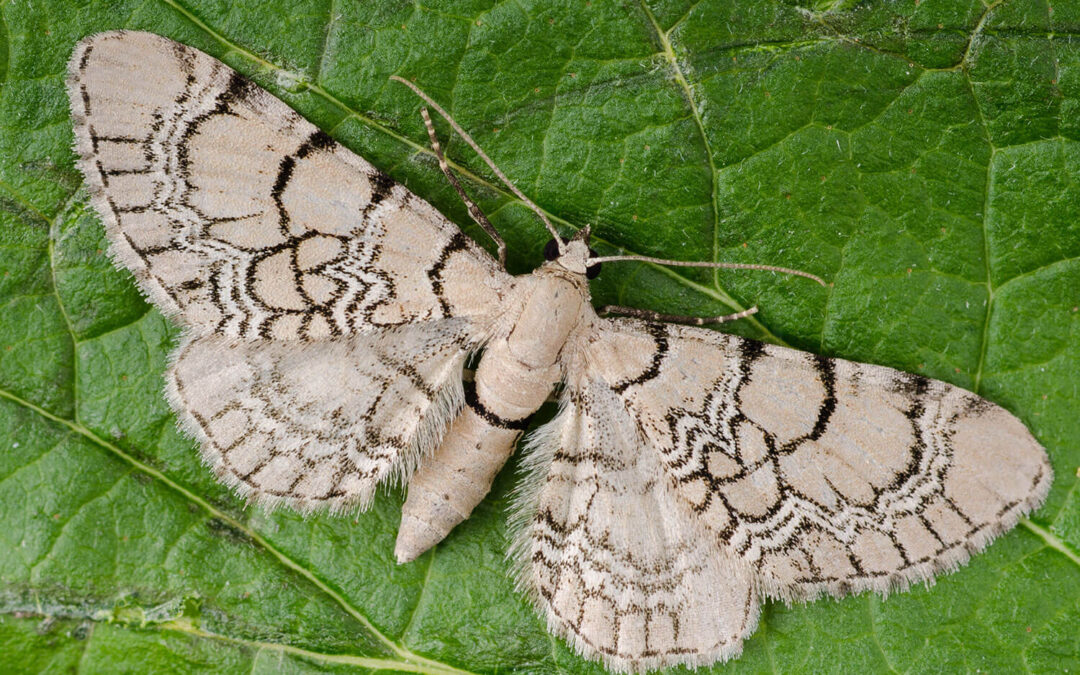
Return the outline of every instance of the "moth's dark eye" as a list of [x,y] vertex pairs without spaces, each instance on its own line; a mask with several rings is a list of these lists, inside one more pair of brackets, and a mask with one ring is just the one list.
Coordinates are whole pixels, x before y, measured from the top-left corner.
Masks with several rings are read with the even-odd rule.
[[[593,279],[597,277],[600,273],[603,264],[597,264],[592,266],[587,267],[586,271],[586,275],[587,279]],[[590,248],[589,251],[590,259],[598,256],[597,252]]]
[[555,239],[550,239],[545,246],[544,251],[544,256],[547,261],[553,261],[559,257],[559,249]]

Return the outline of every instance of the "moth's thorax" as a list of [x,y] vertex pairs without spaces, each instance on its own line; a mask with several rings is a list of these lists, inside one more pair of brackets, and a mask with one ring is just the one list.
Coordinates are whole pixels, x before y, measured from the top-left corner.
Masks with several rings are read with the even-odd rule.
[[589,325],[596,316],[591,306],[586,278],[582,275],[571,272],[552,261],[535,270],[532,274],[515,278],[515,290],[509,295],[503,315],[503,331],[510,353],[530,367],[543,368],[554,365],[563,346],[571,336]]

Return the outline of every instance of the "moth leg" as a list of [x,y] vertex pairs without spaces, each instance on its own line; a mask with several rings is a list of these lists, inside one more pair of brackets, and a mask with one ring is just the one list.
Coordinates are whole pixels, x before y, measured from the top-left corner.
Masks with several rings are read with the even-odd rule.
[[430,138],[431,144],[439,163],[440,168],[467,207],[469,213],[472,218],[495,242],[498,248],[498,260],[502,269],[506,270],[506,256],[507,248],[505,243],[497,231],[477,205],[471,200],[449,168],[442,151],[433,124],[426,108],[422,108],[421,113]]
[[644,309],[613,305],[607,305],[597,311],[601,314],[617,314],[632,317],[678,324],[695,325],[719,324],[741,319],[754,314],[758,311],[757,306],[735,313],[725,315],[706,317],[666,314]]

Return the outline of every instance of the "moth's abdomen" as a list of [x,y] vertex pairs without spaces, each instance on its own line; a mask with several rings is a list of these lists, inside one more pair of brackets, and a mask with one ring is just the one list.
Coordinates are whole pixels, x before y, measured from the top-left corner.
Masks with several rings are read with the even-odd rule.
[[555,366],[539,369],[532,368],[513,358],[506,341],[486,349],[476,372],[475,387],[467,392],[466,406],[452,424],[442,444],[431,457],[426,458],[410,480],[395,551],[399,563],[410,561],[444,538],[456,525],[466,519],[487,493],[496,475],[508,458],[530,415],[541,406],[554,385],[558,373]]
[[452,424],[440,446],[432,456],[425,458],[410,480],[395,551],[399,563],[412,560],[440,541],[459,523],[467,517],[488,492],[495,477],[511,453],[529,418],[545,401],[560,377],[558,358],[567,337],[581,321],[586,301],[581,289],[563,279],[542,277],[534,280],[520,314],[507,335],[488,344],[477,367],[474,388],[467,391],[465,408]]
[[426,459],[410,481],[394,553],[399,563],[409,562],[443,539],[454,527],[465,519],[488,492],[495,477],[509,456],[521,431],[494,427],[470,408],[466,408],[450,428],[446,440],[434,455]]

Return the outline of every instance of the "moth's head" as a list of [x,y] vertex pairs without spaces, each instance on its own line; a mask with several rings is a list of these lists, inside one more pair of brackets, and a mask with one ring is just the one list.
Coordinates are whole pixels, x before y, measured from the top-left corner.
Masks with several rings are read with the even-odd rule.
[[589,279],[593,279],[600,273],[601,264],[588,265],[589,259],[597,256],[596,252],[589,247],[590,233],[590,226],[580,229],[570,240],[563,239],[562,252],[554,239],[549,240],[544,249],[545,259],[551,264],[562,268],[575,274],[584,275]]

